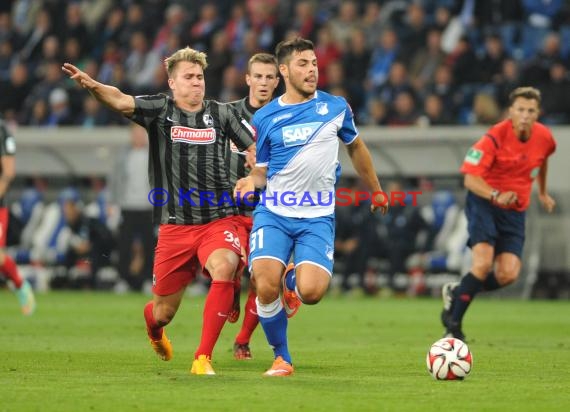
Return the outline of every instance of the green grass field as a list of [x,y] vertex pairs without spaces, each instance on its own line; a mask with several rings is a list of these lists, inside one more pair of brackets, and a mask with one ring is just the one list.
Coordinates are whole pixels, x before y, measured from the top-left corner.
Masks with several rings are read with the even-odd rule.
[[175,351],[173,361],[163,363],[152,352],[145,333],[142,309],[148,297],[134,294],[121,296],[103,293],[51,293],[38,296],[38,312],[28,319],[19,314],[15,296],[5,290],[0,292],[0,411],[270,411],[374,411],[381,410],[566,411],[570,409],[570,302],[559,302],[478,299],[467,315],[465,329],[474,358],[474,368],[465,381],[435,381],[426,371],[425,356],[429,346],[443,333],[439,321],[440,301],[435,299],[386,299],[327,297],[317,306],[302,308],[289,325],[290,346],[296,368],[295,376],[287,378],[264,378],[260,375],[271,364],[272,354],[259,327],[251,344],[254,357],[252,361],[233,361],[231,346],[239,325],[226,324],[214,353],[215,376],[192,376],[188,372],[199,337],[203,298],[185,298],[181,308],[168,330]]

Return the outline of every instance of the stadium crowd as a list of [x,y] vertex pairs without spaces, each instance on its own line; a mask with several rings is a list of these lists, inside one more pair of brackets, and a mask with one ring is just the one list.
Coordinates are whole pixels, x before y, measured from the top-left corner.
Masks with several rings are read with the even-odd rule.
[[47,127],[71,125],[85,127],[127,123],[124,119],[103,107],[85,91],[64,77],[60,69],[62,62],[73,61],[94,78],[134,95],[168,91],[162,63],[164,58],[180,47],[188,45],[208,54],[206,97],[230,102],[245,95],[244,72],[248,58],[256,52],[273,51],[277,41],[299,35],[315,42],[320,71],[319,88],[347,97],[359,124],[398,126],[415,125],[492,124],[502,117],[509,91],[521,84],[538,87],[544,95],[542,121],[547,124],[564,124],[570,122],[568,66],[570,54],[570,4],[561,0],[442,0],[310,1],[245,0],[240,2],[172,0],[4,0],[0,6],[0,110],[9,123]]

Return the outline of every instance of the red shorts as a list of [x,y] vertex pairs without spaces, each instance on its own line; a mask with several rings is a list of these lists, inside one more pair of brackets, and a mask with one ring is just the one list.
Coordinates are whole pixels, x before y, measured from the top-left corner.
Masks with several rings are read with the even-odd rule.
[[234,216],[234,220],[237,230],[241,245],[245,253],[244,257],[246,266],[247,264],[250,250],[249,245],[249,239],[251,232],[253,224],[253,218],[248,216],[238,215],[239,216]]
[[197,260],[203,269],[210,254],[217,249],[229,249],[241,257],[241,248],[236,226],[231,216],[204,225],[174,225],[166,224],[160,225],[157,245],[155,251],[155,257],[153,271],[153,293],[163,296],[175,293],[187,286],[195,277]]
[[0,248],[4,248],[6,245],[8,228],[9,218],[8,208],[6,207],[1,207],[0,210]]

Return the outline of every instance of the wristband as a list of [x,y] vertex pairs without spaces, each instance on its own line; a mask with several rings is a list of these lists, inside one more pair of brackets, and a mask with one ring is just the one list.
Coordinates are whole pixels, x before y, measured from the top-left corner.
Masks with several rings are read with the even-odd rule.
[[495,203],[500,194],[500,191],[496,189],[493,189],[491,193],[491,199],[490,197],[491,202]]

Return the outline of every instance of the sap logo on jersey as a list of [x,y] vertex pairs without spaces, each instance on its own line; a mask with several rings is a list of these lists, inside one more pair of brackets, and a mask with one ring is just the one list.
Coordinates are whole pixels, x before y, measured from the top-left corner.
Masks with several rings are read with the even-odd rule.
[[311,123],[307,123],[284,127],[282,128],[283,136],[283,141],[285,146],[293,146],[302,145],[306,143],[307,141],[313,134],[322,124],[322,122],[315,122]]
[[214,128],[201,129],[197,129],[188,127],[180,126],[172,126],[170,132],[172,141],[175,142],[191,144],[210,144],[216,141],[216,132]]

